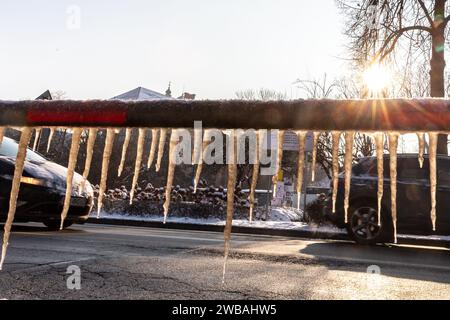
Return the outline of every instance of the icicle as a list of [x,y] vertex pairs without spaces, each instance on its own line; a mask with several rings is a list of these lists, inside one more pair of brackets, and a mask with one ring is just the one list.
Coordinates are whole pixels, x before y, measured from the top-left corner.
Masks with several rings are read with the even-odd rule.
[[6,255],[7,248],[9,243],[9,239],[11,230],[15,215],[17,202],[20,186],[21,179],[24,167],[27,150],[27,147],[31,139],[32,132],[32,128],[24,128],[22,131],[17,155],[15,163],[15,167],[10,196],[9,203],[9,209],[6,222],[4,226],[3,242],[0,263],[0,270],[2,270],[3,265]]
[[437,179],[437,155],[438,133],[429,133],[429,153],[430,173],[430,177],[431,199],[431,219],[432,223],[433,231],[436,231],[436,201]]
[[381,226],[381,204],[384,191],[384,171],[383,167],[384,157],[384,133],[380,132],[376,132],[374,136],[375,140],[376,148],[377,163],[378,183],[378,189],[377,193],[378,203],[378,226]]
[[204,136],[203,138],[201,155],[199,159],[194,180],[194,195],[197,191],[198,183],[199,183],[203,167],[204,157],[204,153],[206,149],[209,144],[211,137],[211,130],[205,130]]
[[147,169],[151,169],[150,168],[153,163],[156,151],[156,149],[158,141],[158,137],[159,129],[152,129],[152,135],[151,146],[148,158],[147,167]]
[[224,230],[224,241],[225,239],[224,254],[223,277],[222,282],[225,283],[226,267],[230,249],[231,234],[234,210],[234,195],[237,177],[237,168],[236,153],[237,155],[236,145],[235,130],[231,130],[230,139],[233,145],[233,159],[231,159],[231,163],[228,164],[228,171],[227,194],[227,211],[226,222]]
[[417,133],[418,138],[419,142],[419,160],[420,168],[423,168],[424,161],[425,145],[425,133]]
[[56,128],[50,128],[50,131],[48,139],[47,144],[46,152],[48,153],[50,148],[51,143],[54,135],[55,129]]
[[37,128],[35,132],[35,136],[32,150],[35,151],[38,146],[39,141],[41,132],[41,128]]
[[1,147],[3,140],[5,131],[5,127],[0,127],[0,147]]
[[125,138],[122,150],[121,159],[118,171],[118,177],[120,177],[123,171],[124,166],[126,157],[127,150],[130,142],[132,130],[131,128],[127,128],[126,131]]
[[320,136],[320,132],[314,132],[313,135],[313,140],[312,159],[312,164],[311,177],[311,181],[313,182],[315,181],[316,167],[317,155],[317,151],[318,141]]
[[113,147],[114,140],[115,136],[115,129],[107,129],[107,132],[103,157],[102,164],[101,178],[98,198],[97,209],[97,218],[99,218],[103,203],[102,203],[107,184],[107,180],[109,164]]
[[169,160],[167,180],[166,188],[165,193],[165,201],[163,206],[164,210],[164,224],[166,223],[169,211],[170,204],[171,200],[171,195],[174,176],[176,164],[176,152],[175,148],[177,144],[178,140],[178,134],[177,130],[172,130],[170,139],[169,152]]
[[194,140],[193,147],[194,145],[192,156],[192,165],[197,164],[201,161],[202,153],[202,129],[198,128],[194,129]]
[[300,210],[300,204],[301,194],[303,182],[304,169],[305,155],[305,144],[307,132],[305,131],[296,131],[299,143],[298,165],[297,178],[297,209]]
[[130,194],[130,204],[131,206],[134,197],[136,186],[137,188],[138,180],[142,164],[143,152],[145,140],[145,129],[139,129],[139,130],[137,152],[134,174]]
[[160,136],[158,150],[158,154],[156,166],[156,172],[159,172],[160,170],[161,163],[164,152],[165,143],[168,130],[166,128],[162,128],[160,131]]
[[63,230],[64,221],[66,218],[70,207],[70,203],[72,194],[74,172],[77,160],[79,149],[82,130],[81,128],[74,128],[72,135],[72,139],[69,158],[68,168],[67,173],[66,190],[64,202],[63,210],[61,214],[61,221],[60,230]]
[[335,131],[333,131],[332,134],[332,175],[333,181],[332,208],[332,212],[335,213],[336,211],[336,203],[338,188],[339,163],[338,153],[339,151],[339,145],[341,132]]
[[345,133],[345,154],[344,163],[345,185],[345,196],[344,201],[345,221],[346,225],[348,222],[348,213],[350,193],[351,178],[352,174],[353,153],[354,137],[355,133],[352,131]]
[[256,132],[256,146],[254,162],[253,167],[252,178],[250,192],[249,201],[250,203],[249,220],[251,224],[253,221],[253,215],[255,200],[255,193],[259,176],[260,162],[260,150],[261,150],[260,146],[262,135],[261,129]]
[[390,163],[390,169],[391,207],[392,220],[393,224],[394,232],[394,243],[397,243],[397,202],[396,204],[397,198],[397,156],[398,142],[399,134],[395,132],[387,134],[389,135],[389,141]]
[[93,151],[94,146],[97,135],[98,129],[94,128],[90,128],[92,129],[89,129],[89,135],[87,143],[86,154],[85,168],[84,169],[83,176],[82,191],[86,190],[85,189],[86,182],[89,175],[91,164],[92,163]]
[[279,130],[278,133],[278,141],[277,158],[275,175],[273,177],[272,181],[274,186],[273,195],[274,199],[277,195],[277,185],[280,171],[282,167],[283,151],[284,140],[285,132],[284,130]]

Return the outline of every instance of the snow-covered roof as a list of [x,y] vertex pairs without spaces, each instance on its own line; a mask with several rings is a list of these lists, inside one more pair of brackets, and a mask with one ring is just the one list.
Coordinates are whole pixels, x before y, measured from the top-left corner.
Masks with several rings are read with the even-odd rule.
[[173,98],[167,96],[152,90],[146,88],[140,87],[139,87],[132,90],[112,98],[114,100],[128,100],[139,101],[160,100],[172,100]]

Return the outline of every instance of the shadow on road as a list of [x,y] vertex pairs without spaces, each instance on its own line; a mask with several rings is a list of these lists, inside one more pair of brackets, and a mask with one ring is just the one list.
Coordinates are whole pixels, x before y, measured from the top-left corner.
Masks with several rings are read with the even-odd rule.
[[392,277],[446,283],[450,283],[450,254],[450,250],[443,248],[438,248],[412,247],[392,245],[364,246],[343,242],[336,242],[332,243],[311,243],[299,253],[314,256],[318,262],[328,266],[329,268],[342,270],[348,266],[349,271],[354,271],[355,264],[361,264],[361,272],[368,272],[370,266],[375,266],[379,267],[382,275]]
[[[18,225],[13,225],[12,230],[12,232],[27,232],[31,233],[44,232],[52,233],[53,232],[76,233],[83,233],[86,231],[79,229],[73,229],[69,228],[64,230],[65,231],[59,231],[51,230],[47,227],[33,224],[32,225],[28,224],[16,224]],[[4,225],[4,223],[0,223],[0,227],[1,231],[3,231]]]

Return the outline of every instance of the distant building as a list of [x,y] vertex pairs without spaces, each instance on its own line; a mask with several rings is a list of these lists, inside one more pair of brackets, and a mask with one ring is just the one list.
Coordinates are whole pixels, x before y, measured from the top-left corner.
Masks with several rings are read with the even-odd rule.
[[[137,101],[142,101],[163,100],[171,100],[174,98],[143,87],[139,87],[132,90],[119,95],[112,98],[114,100]],[[169,90],[170,92],[170,88],[169,86]]]

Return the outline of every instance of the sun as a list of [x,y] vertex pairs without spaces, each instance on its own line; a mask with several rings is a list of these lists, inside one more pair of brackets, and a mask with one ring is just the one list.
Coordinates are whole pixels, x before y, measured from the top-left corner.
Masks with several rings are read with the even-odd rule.
[[365,84],[369,90],[373,95],[377,95],[383,92],[382,91],[388,87],[391,77],[389,70],[385,67],[377,63],[373,63],[363,72],[363,79]]

